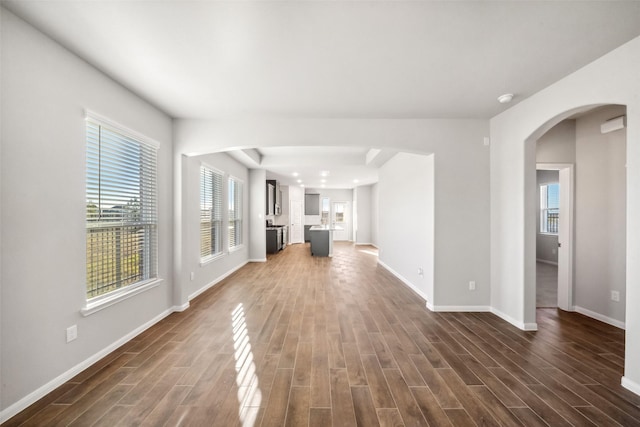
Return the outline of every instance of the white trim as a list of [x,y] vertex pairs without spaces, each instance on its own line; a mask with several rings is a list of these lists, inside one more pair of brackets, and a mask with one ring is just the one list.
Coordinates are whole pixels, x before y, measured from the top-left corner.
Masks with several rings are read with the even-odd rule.
[[242,243],[240,244],[235,246],[228,249],[228,253],[231,254],[241,250],[244,249],[244,243]]
[[182,312],[189,308],[191,303],[187,302],[179,306],[173,306],[173,311],[176,312]]
[[536,262],[538,262],[550,265],[558,266],[558,263],[556,262],[551,261],[547,260],[541,259],[536,258]]
[[490,312],[492,307],[486,306],[475,306],[471,305],[467,306],[434,306],[430,304],[426,307],[432,311],[437,312]]
[[427,298],[425,294],[413,284],[382,261],[378,258],[378,264],[380,265],[401,281],[415,292],[422,298],[427,302]]
[[490,307],[490,312],[499,317],[503,320],[524,331],[538,331],[537,323],[526,323],[520,322],[508,315],[498,310],[493,307]]
[[626,323],[612,318],[593,311],[579,306],[575,306],[574,308],[576,312],[586,316],[597,320],[616,327],[624,330],[626,327]]
[[621,380],[621,385],[625,388],[634,393],[638,395],[640,395],[640,384],[639,384],[625,376],[623,376]]
[[218,259],[228,255],[228,252],[221,251],[214,254],[209,255],[203,258],[201,258],[200,263],[200,267],[201,267],[205,266]]
[[209,289],[217,284],[221,281],[235,272],[246,265],[249,261],[247,260],[223,274],[218,277],[206,285],[199,289],[194,292],[188,296],[188,300],[190,301]]
[[263,258],[261,259],[249,259],[248,262],[261,262],[259,263],[267,262],[267,258]]
[[145,135],[120,124],[119,123],[87,109],[85,109],[85,120],[93,122],[101,126],[105,126],[137,141],[148,145],[156,149],[156,150],[160,148],[161,144],[157,141]]
[[108,307],[141,293],[147,291],[160,285],[164,280],[160,278],[145,282],[138,285],[131,285],[119,291],[114,292],[93,301],[88,301],[84,307],[80,309],[80,313],[85,317],[95,313]]
[[174,307],[166,310],[113,343],[78,364],[29,394],[7,408],[0,413],[0,422],[6,421],[57,388],[107,355],[174,312]]
[[373,246],[377,248],[374,244],[370,243],[357,243],[356,241],[355,246]]

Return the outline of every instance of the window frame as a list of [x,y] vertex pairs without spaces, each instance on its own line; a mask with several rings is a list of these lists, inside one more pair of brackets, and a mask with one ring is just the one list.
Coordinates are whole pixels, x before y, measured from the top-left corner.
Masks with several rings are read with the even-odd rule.
[[[244,221],[243,217],[244,213],[244,180],[241,179],[232,175],[229,175],[227,181],[227,242],[227,248],[230,253],[242,249],[244,246]],[[232,198],[232,194],[231,187],[233,181],[239,185],[239,197],[237,200],[240,204],[240,209],[235,209],[236,198]],[[231,235],[231,231],[232,227],[237,230],[240,229],[240,242],[232,246]],[[232,201],[234,202],[234,216],[231,215]],[[239,222],[239,226],[235,224]]]
[[[224,225],[225,221],[224,210],[225,193],[224,191],[225,173],[217,168],[202,162],[200,165],[200,181],[199,185],[200,203],[200,265],[202,266],[225,255],[225,244]],[[203,257],[203,236],[202,219],[203,203],[202,199],[204,190],[202,178],[203,176],[203,168],[212,173],[211,192],[212,211],[214,208],[214,199],[215,193],[214,188],[215,182],[214,175],[219,176],[219,183],[220,187],[218,192],[220,199],[218,203],[220,210],[219,214],[220,218],[216,220],[213,213],[211,221],[213,230],[213,224],[218,221],[219,250],[215,252],[212,251]],[[213,247],[213,240],[211,245]]]
[[[539,191],[540,195],[539,210],[540,218],[538,230],[539,233],[544,235],[557,236],[559,235],[559,213],[560,209],[559,204],[559,196],[560,188],[559,183],[549,182],[551,183],[539,184]],[[549,203],[548,186],[556,186],[558,189],[558,208],[548,208]],[[558,215],[556,221],[556,231],[549,231],[549,215],[550,211],[555,211]]]
[[[140,150],[140,160],[144,161],[145,156],[151,155],[152,165],[144,168],[144,172],[152,173],[140,184],[145,190],[139,189],[141,196],[139,200],[143,200],[138,221],[117,221],[121,229],[126,224],[130,226],[137,225],[143,227],[145,237],[141,243],[143,248],[143,274],[146,278],[94,296],[89,297],[89,259],[86,259],[84,289],[85,304],[80,311],[83,316],[87,316],[135,295],[158,286],[163,280],[160,276],[159,253],[159,223],[158,206],[159,202],[158,185],[158,152],[160,148],[160,143],[144,135],[89,110],[85,110],[85,214],[85,247],[88,255],[89,250],[88,231],[96,228],[95,219],[90,220],[87,209],[88,203],[92,195],[89,186],[90,179],[89,175],[90,125],[97,126],[100,132],[104,129],[120,138],[132,140],[137,145],[134,149]],[[102,150],[101,135],[98,142],[99,146],[98,150]],[[99,207],[102,200],[98,200]],[[150,196],[152,201],[147,202]],[[99,158],[100,165],[103,160]],[[97,182],[102,182],[100,177]]]

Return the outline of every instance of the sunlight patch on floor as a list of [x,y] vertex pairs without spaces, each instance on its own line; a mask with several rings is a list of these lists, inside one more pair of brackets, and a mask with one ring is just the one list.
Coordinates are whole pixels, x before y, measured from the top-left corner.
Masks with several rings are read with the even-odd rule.
[[262,398],[262,394],[260,389],[250,342],[247,330],[243,305],[241,302],[232,312],[232,322],[234,346],[234,350],[236,377],[236,382],[238,389],[239,417],[243,427],[249,427],[254,426]]

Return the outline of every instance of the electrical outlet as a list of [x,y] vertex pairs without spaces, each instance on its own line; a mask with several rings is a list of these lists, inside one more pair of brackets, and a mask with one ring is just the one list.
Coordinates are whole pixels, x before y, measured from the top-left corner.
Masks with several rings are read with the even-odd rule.
[[66,329],[66,339],[67,343],[68,343],[76,339],[77,337],[77,325],[72,325]]
[[190,279],[192,282],[195,278],[195,274],[196,273],[192,272],[190,274]]
[[611,300],[615,302],[619,302],[620,300],[620,296],[619,291],[611,291]]
[[424,275],[424,271],[422,267],[418,267],[418,269],[417,274],[421,277],[425,276]]
[[476,282],[474,281],[470,281],[469,284],[469,290],[473,291],[476,290]]

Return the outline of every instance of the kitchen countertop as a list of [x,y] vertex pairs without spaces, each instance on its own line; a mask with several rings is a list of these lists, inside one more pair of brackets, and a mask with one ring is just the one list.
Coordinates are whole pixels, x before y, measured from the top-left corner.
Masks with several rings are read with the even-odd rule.
[[322,225],[314,225],[308,230],[313,231],[338,231],[343,230],[343,228],[338,226]]

